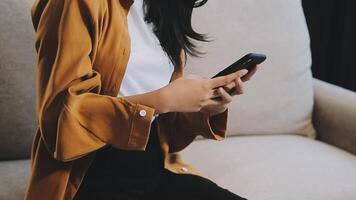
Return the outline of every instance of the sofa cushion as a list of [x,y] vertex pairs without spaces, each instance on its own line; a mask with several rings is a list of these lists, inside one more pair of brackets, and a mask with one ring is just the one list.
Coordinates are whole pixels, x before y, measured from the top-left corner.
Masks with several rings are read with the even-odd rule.
[[[245,197],[252,200],[298,200],[302,199],[309,200],[327,200],[356,199],[356,156],[322,142],[305,137],[296,135],[273,135],[267,136],[264,135],[260,136],[234,136],[222,141],[204,140],[197,140],[181,152],[182,157],[186,162],[191,164],[201,171],[205,175],[213,180],[219,185]],[[206,158],[209,154],[209,159],[201,159],[202,157]]]
[[1,179],[0,184],[0,199],[5,200],[23,200],[24,198],[26,187],[28,183],[30,174],[30,159],[26,159],[24,160],[2,161],[0,163],[0,175]]
[[236,96],[230,107],[228,128],[230,135],[263,134],[299,134],[314,137],[315,131],[311,122],[311,116],[313,105],[313,95],[312,76],[310,68],[311,64],[311,57],[308,32],[300,0],[261,0],[247,1],[226,0],[222,1],[209,1],[205,6],[195,9],[193,16],[193,25],[198,32],[207,33],[214,41],[207,43],[199,43],[201,50],[207,53],[203,58],[195,58],[189,57],[185,74],[193,73],[207,77],[212,76],[245,54],[251,52],[258,52],[267,54],[267,61],[261,65],[261,69],[245,86],[245,94]]
[[30,7],[33,2],[32,0],[0,0],[0,42],[1,46],[0,55],[0,84],[1,82],[0,92],[0,160],[20,158],[29,158],[31,149],[32,140],[35,133],[36,124],[35,105],[35,49],[34,32],[31,21]]

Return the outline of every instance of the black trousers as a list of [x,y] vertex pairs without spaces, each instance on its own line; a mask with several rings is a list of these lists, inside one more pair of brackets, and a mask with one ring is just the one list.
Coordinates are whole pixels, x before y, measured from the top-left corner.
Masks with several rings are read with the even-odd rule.
[[73,200],[241,200],[246,199],[239,196],[220,186],[208,179],[199,176],[188,174],[176,174],[164,168],[164,160],[163,153],[160,147],[157,132],[156,118],[152,123],[148,144],[145,151],[130,151],[117,149],[109,145],[98,151]]

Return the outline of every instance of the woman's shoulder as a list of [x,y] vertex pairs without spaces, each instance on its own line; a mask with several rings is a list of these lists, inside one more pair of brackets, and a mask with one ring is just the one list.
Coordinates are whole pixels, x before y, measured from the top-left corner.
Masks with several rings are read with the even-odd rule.
[[73,16],[77,15],[80,17],[86,18],[93,23],[100,21],[104,16],[108,9],[109,5],[112,6],[111,0],[35,0],[31,7],[31,15],[34,27],[36,28],[42,17],[47,17],[52,16],[53,18],[57,18],[54,16],[60,16],[65,17],[67,13],[68,15]]

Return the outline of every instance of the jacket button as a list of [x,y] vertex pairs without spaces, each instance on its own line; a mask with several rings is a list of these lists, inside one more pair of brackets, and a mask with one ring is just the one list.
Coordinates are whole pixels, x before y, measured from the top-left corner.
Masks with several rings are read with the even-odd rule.
[[144,110],[140,110],[139,114],[141,115],[139,116],[143,116],[142,117],[146,115],[146,111]]
[[184,172],[187,172],[189,170],[185,167],[181,167],[180,170]]

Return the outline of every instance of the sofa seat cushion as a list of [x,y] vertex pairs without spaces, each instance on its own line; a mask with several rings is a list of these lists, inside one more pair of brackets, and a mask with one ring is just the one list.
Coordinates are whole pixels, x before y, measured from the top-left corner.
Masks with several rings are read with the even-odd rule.
[[0,199],[5,200],[23,200],[28,180],[29,180],[30,172],[30,159],[26,159],[24,160],[2,161],[0,161]]
[[327,200],[356,199],[356,156],[327,144],[301,136],[295,135],[264,135],[259,136],[238,136],[230,137],[222,141],[206,140],[197,140],[181,152],[183,159],[197,168],[205,175],[215,181],[217,184],[251,200],[298,200],[302,199],[307,200]]

